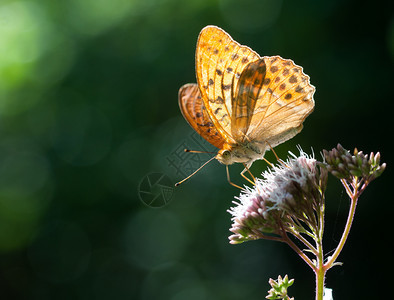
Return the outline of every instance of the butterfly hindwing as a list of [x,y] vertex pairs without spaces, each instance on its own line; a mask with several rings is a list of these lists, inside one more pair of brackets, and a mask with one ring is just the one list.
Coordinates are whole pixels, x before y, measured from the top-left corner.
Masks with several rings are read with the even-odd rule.
[[186,84],[180,88],[178,98],[180,109],[184,117],[193,129],[206,140],[214,146],[221,149],[225,140],[222,137],[219,132],[211,121],[209,116],[206,110],[199,91],[197,84]]
[[259,89],[259,93],[250,119],[250,123],[246,134],[249,140],[253,140],[263,142],[268,141],[272,147],[281,143],[291,138],[301,130],[303,121],[314,110],[314,103],[313,96],[315,89],[309,82],[309,77],[303,73],[302,67],[295,65],[293,61],[274,56],[275,57],[264,57],[266,73],[263,80],[259,84],[258,88],[255,84],[254,89]]

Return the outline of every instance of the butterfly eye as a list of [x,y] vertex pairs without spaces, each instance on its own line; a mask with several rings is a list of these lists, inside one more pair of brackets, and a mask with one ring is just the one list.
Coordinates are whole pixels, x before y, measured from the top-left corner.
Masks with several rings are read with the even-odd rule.
[[224,150],[222,153],[222,155],[224,159],[228,159],[231,155],[230,151],[228,150]]

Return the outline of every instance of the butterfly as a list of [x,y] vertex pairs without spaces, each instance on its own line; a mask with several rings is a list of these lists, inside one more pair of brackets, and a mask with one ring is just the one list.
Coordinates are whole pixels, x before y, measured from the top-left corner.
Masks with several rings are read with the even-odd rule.
[[[196,132],[219,150],[214,158],[226,166],[236,163],[243,163],[245,167],[241,174],[248,170],[255,160],[263,159],[266,151],[292,138],[302,130],[304,120],[314,109],[314,102],[313,95],[316,88],[310,84],[309,76],[303,73],[302,67],[295,65],[293,61],[279,56],[261,56],[247,46],[241,45],[232,39],[230,35],[220,28],[215,26],[207,26],[200,32],[197,43],[195,58],[197,83],[185,84],[180,88],[178,98],[180,109],[185,119]],[[227,173],[229,182],[234,185],[230,180],[227,167]]]

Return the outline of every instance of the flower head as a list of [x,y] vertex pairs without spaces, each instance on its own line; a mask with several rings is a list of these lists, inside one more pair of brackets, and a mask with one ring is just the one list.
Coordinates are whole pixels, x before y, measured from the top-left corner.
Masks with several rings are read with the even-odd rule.
[[384,163],[380,165],[380,154],[378,151],[375,155],[373,152],[369,155],[364,155],[362,151],[354,150],[354,155],[351,155],[350,152],[345,149],[339,144],[333,149],[331,151],[323,150],[323,155],[327,164],[327,170],[340,179],[352,180],[354,176],[362,178],[367,182],[370,182],[380,176],[386,168],[386,164]]
[[294,283],[294,279],[288,279],[288,275],[287,275],[283,278],[279,275],[277,280],[275,280],[271,278],[269,279],[269,283],[272,288],[267,292],[269,293],[266,297],[266,299],[277,299],[290,300],[294,300],[294,298],[290,298],[288,295],[287,289]]
[[238,198],[239,202],[234,202],[237,206],[230,208],[229,212],[233,217],[233,224],[230,230],[235,234],[230,237],[230,243],[238,243],[264,237],[268,234],[283,236],[284,232],[290,230],[296,226],[295,220],[299,220],[312,226],[317,226],[317,222],[315,216],[315,211],[323,200],[323,196],[327,180],[327,171],[319,167],[314,157],[309,156],[300,149],[300,156],[298,157],[291,153],[291,155],[285,163],[275,165],[269,170],[262,174],[263,179],[256,179],[255,187],[244,189]]

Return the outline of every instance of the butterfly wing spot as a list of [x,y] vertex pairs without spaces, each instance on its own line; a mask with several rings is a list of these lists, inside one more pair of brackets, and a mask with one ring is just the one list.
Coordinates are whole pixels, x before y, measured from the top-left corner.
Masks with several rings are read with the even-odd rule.
[[239,57],[240,56],[236,53],[235,53],[231,55],[231,60],[233,60],[233,61],[238,59]]
[[296,83],[297,83],[298,80],[297,79],[295,75],[292,75],[289,79],[289,83],[293,83],[291,84]]
[[228,117],[227,113],[226,115],[225,113],[221,118],[220,122],[221,120],[223,122],[226,117]]
[[197,123],[198,126],[203,127],[208,127],[208,129],[209,131],[209,128],[214,127],[214,124],[212,122],[208,122],[206,123]]
[[[278,67],[276,66],[271,66],[270,71],[270,72],[275,73],[278,71]],[[271,59],[271,64],[273,62]]]
[[215,102],[215,103],[219,104],[223,104],[224,102],[223,98],[219,96],[218,96]]
[[245,64],[249,61],[247,57],[243,57],[241,61],[242,64]]
[[216,72],[218,76],[222,76],[223,73],[222,72],[220,69],[216,69]]
[[295,92],[300,93],[304,93],[304,88],[299,85],[295,88]]

